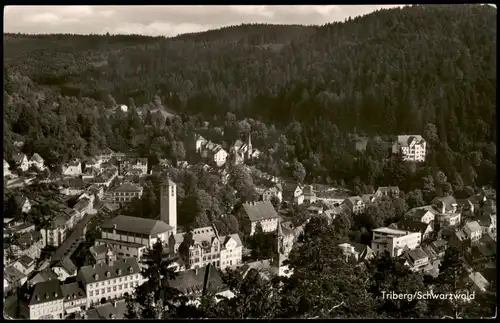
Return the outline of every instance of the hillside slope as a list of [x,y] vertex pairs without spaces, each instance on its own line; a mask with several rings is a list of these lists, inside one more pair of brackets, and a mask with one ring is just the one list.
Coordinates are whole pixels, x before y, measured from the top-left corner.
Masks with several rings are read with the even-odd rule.
[[[280,127],[296,120],[301,124],[300,141],[308,140],[307,145],[289,138],[289,143],[298,149],[299,160],[307,159],[311,152],[324,156],[334,152],[328,139],[334,126],[342,132],[356,131],[368,134],[423,133],[429,123],[436,125],[438,141],[447,143],[447,147],[459,154],[478,149],[477,143],[496,142],[496,9],[490,6],[468,5],[422,5],[379,11],[358,18],[317,27],[258,25],[245,25],[171,38],[128,36],[87,36],[65,35],[40,36],[4,35],[7,93],[12,96],[13,79],[26,76],[34,82],[33,86],[48,85],[65,95],[92,98],[100,102],[112,95],[116,101],[125,103],[132,97],[137,105],[153,102],[156,94],[171,109],[191,115],[201,113],[207,118],[221,120],[229,111],[239,117],[250,117]],[[19,113],[6,106],[7,128],[13,129]]]

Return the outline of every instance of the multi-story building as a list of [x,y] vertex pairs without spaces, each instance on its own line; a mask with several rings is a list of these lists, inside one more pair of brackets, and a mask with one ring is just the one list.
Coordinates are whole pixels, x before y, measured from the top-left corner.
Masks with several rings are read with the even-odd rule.
[[13,268],[14,267],[21,272],[26,275],[28,275],[34,271],[36,263],[34,259],[28,256],[24,255],[23,255],[12,264]]
[[471,242],[475,242],[480,240],[484,231],[477,221],[473,221],[465,224],[463,228],[463,232],[467,235],[467,237]]
[[81,267],[78,273],[78,278],[83,284],[87,298],[86,307],[101,303],[102,300],[120,299],[128,294],[133,294],[135,288],[144,282],[138,262],[136,258],[125,258],[116,260],[112,254],[108,253],[106,262],[94,265]]
[[401,135],[397,137],[397,140],[393,144],[392,151],[394,154],[401,153],[405,161],[421,162],[425,162],[426,150],[426,141],[419,135]]
[[118,257],[133,257],[140,259],[147,248],[152,248],[158,239],[166,244],[170,235],[174,232],[174,228],[162,221],[157,220],[120,215],[108,221],[101,225],[101,238],[96,240],[95,245],[109,245]]
[[33,288],[31,292],[31,296],[28,300],[27,307],[28,310],[25,316],[30,319],[62,319],[64,316],[64,297],[61,288],[61,282],[58,280],[48,280],[48,281],[37,283]]
[[200,268],[209,264],[217,268],[223,269],[227,267],[241,263],[242,255],[242,245],[241,240],[237,233],[225,236],[219,236],[215,226],[209,227],[196,228],[191,232],[190,245],[182,251],[178,250],[184,242],[184,234],[180,234],[172,235],[169,239],[169,251],[172,258],[179,253],[187,269],[194,268]]
[[29,168],[29,162],[27,157],[26,154],[17,154],[13,156],[13,160],[15,164],[15,167],[20,169],[23,171],[27,171]]
[[387,252],[392,257],[397,257],[401,255],[406,247],[410,250],[412,250],[420,246],[421,240],[421,232],[412,232],[400,230],[393,229],[386,227],[381,227],[373,230],[373,235],[371,247],[376,254],[380,255]]
[[453,196],[446,196],[441,198],[437,198],[433,201],[433,205],[434,209],[438,212],[437,219],[442,227],[449,227],[453,228],[461,225],[461,211],[458,207],[458,203]]
[[133,170],[137,171],[140,176],[143,176],[147,175],[148,163],[148,159],[146,158],[132,158],[130,159],[125,159],[120,162],[120,174],[122,174],[127,171],[132,170]]
[[420,221],[420,222],[428,224],[435,220],[437,212],[432,206],[422,206],[424,207],[420,207],[414,208],[408,211],[405,215],[407,217],[413,220]]
[[423,271],[425,267],[429,266],[429,257],[423,249],[419,247],[412,250],[408,250],[404,252],[404,254],[405,264],[410,267],[410,270],[415,271]]
[[342,251],[342,254],[347,258],[345,260],[352,259],[356,262],[359,262],[372,259],[375,255],[374,251],[370,247],[366,245],[354,242],[347,242],[339,245],[339,247]]
[[134,199],[142,197],[143,191],[142,187],[129,182],[126,182],[112,190],[109,194],[110,197],[113,202],[119,204],[130,202]]
[[68,283],[61,285],[61,289],[63,296],[63,308],[64,312],[63,315],[65,316],[83,311],[86,308],[87,298],[84,290],[81,281],[74,282]]
[[395,198],[399,197],[399,195],[400,191],[398,186],[391,186],[389,187],[379,187],[375,193],[376,196],[380,198],[380,197],[384,196],[395,197]]
[[282,194],[283,190],[281,184],[279,183],[274,186],[270,188],[265,189],[262,194],[262,200],[264,201],[268,201],[270,202],[273,196],[277,198],[278,198],[279,202],[281,203],[283,199],[283,195]]
[[47,228],[40,229],[41,234],[43,238],[46,243],[46,245],[56,247],[60,246],[66,238],[67,230],[67,225],[70,219],[69,217],[62,214],[58,214],[54,219]]
[[62,174],[65,176],[78,176],[82,174],[82,166],[81,161],[76,159],[62,166]]
[[33,259],[37,259],[40,257],[41,251],[46,245],[42,234],[38,231],[32,231],[23,233],[19,236],[18,243],[9,245],[8,249],[7,254],[11,255],[13,258],[17,259],[22,256],[25,255]]
[[38,153],[34,153],[31,159],[28,161],[29,167],[35,167],[37,170],[42,171],[45,169],[44,161]]
[[346,205],[349,210],[355,215],[363,213],[365,211],[366,205],[362,198],[359,196],[350,196],[345,199],[342,204]]
[[251,202],[242,204],[241,213],[242,211],[241,217],[243,220],[243,226],[246,231],[251,235],[255,233],[258,223],[261,227],[263,232],[272,232],[276,230],[278,225],[279,216],[271,202],[265,201],[259,202]]
[[96,156],[96,159],[101,162],[99,163],[104,163],[108,162],[114,157],[115,153],[114,151],[108,148],[105,148],[100,154]]

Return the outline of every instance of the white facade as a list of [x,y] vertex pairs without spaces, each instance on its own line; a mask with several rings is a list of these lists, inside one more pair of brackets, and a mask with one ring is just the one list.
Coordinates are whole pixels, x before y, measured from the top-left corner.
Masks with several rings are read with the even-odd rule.
[[10,170],[10,166],[9,164],[5,159],[4,162],[4,166],[3,164],[4,173],[4,177],[5,177],[12,174]]
[[168,179],[161,185],[160,200],[161,207],[160,214],[160,220],[161,220],[169,225],[174,228],[173,233],[175,235],[177,231],[177,199],[176,184],[172,181]]
[[403,160],[407,161],[420,162],[424,162],[426,154],[426,143],[424,139],[419,135],[402,135],[398,137],[397,142],[393,146],[393,153],[397,153],[400,152],[403,156]]
[[257,227],[257,223],[260,223],[263,232],[272,232],[276,231],[278,224],[278,222],[279,218],[272,218],[270,219],[263,219],[259,221],[255,221],[251,222],[251,231],[250,235],[256,234],[255,233],[255,231]]
[[65,226],[59,226],[55,228],[40,229],[43,239],[46,243],[47,246],[51,246],[56,247],[60,246],[66,238],[66,235],[67,231]]
[[228,153],[223,149],[221,149],[215,153],[213,157],[215,162],[218,167],[223,166],[226,162],[228,155]]
[[24,154],[20,154],[22,155],[18,155],[13,159],[15,159],[16,167],[21,169],[21,170],[25,172],[26,171],[29,169],[29,162],[27,156]]
[[47,302],[29,306],[29,310],[30,320],[39,319],[62,319],[64,311],[63,303],[63,299],[60,299],[49,302]]
[[74,161],[66,165],[63,165],[62,170],[62,174],[66,176],[78,176],[82,174],[82,169],[81,162],[79,161]]
[[411,232],[399,230],[384,227],[373,230],[372,247],[373,251],[378,255],[388,252],[391,257],[396,257],[400,256],[403,252],[405,247],[412,250],[420,246],[421,240],[421,232]]
[[142,284],[145,281],[140,273],[134,273],[120,277],[109,279],[98,282],[85,284],[85,289],[87,297],[86,306],[89,307],[92,305],[100,304],[102,298],[110,300],[122,298],[126,292],[131,296],[134,292],[135,288]]
[[221,250],[220,257],[220,268],[223,269],[227,268],[229,266],[240,264],[242,260],[242,245],[237,243],[237,241],[232,238],[229,238]]

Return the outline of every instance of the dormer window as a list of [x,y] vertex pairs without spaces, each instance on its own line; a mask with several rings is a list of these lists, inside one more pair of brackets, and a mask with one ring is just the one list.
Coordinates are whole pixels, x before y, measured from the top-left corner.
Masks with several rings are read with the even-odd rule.
[[117,270],[118,275],[121,275],[122,274],[122,270],[120,269]]
[[100,279],[99,278],[99,275],[98,274],[94,274],[95,281],[96,280]]
[[129,273],[133,273],[133,268],[131,267],[129,267]]
[[108,277],[110,277],[110,273],[108,270],[106,273],[107,278]]
[[45,294],[45,299],[49,299],[49,295],[47,294]]

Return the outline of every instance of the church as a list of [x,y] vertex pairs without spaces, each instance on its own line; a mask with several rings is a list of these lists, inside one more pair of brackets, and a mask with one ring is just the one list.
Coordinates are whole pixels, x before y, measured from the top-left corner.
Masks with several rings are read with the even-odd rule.
[[151,248],[159,239],[166,245],[170,236],[177,234],[177,199],[176,184],[168,178],[161,184],[160,213],[160,220],[120,215],[106,222],[100,226],[101,230],[101,238],[96,239],[95,245],[106,245],[110,247],[119,258],[135,257],[139,260],[144,254],[147,248]]

